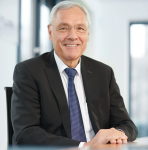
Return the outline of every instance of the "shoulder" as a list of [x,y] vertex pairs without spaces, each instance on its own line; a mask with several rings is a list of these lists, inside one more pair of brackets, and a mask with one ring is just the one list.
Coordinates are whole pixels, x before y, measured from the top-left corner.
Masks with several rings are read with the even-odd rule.
[[45,66],[45,64],[49,63],[50,57],[51,55],[52,57],[53,52],[51,51],[52,52],[47,52],[39,56],[26,60],[21,62],[17,64],[15,68],[22,68],[23,67],[30,70],[30,69],[33,70],[38,69],[39,71],[40,68],[44,68]]
[[87,65],[88,66],[94,70],[95,69],[99,69],[100,70],[101,68],[102,72],[104,70],[112,70],[112,68],[108,65],[101,62],[93,59],[83,55],[82,54],[81,59],[83,65]]
[[41,73],[42,72],[43,74],[46,65],[47,63],[48,60],[49,62],[49,57],[51,54],[51,52],[46,52],[48,53],[45,53],[39,56],[29,59],[19,63],[15,66],[14,73],[14,74],[18,73],[16,74],[21,74],[19,73],[24,74],[26,72],[30,73],[31,74],[35,74],[37,75]]

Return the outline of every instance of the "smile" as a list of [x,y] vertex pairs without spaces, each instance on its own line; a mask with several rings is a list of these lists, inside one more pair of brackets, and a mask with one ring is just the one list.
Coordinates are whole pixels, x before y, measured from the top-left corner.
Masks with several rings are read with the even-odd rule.
[[79,45],[75,44],[77,45],[70,45],[66,44],[66,46],[71,47],[75,47]]

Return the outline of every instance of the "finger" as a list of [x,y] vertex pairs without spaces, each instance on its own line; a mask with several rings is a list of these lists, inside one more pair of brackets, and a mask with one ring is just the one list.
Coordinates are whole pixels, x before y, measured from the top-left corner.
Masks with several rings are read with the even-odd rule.
[[[105,138],[107,144],[109,141],[111,143],[116,143],[117,138],[118,140],[119,138],[119,136],[117,135],[111,136],[113,135],[109,136]],[[115,142],[114,142],[114,141],[115,141]]]
[[119,130],[116,131],[120,138],[121,139],[126,139],[129,138],[125,135],[126,134],[121,131],[117,131]]
[[127,139],[125,139],[123,140],[122,141],[123,144],[127,144]]
[[109,139],[110,144],[116,144],[118,139],[119,139],[119,136],[110,136],[110,141]]
[[118,135],[120,137],[118,138],[124,139],[128,138],[127,137],[123,132],[115,129],[111,128],[113,136],[114,135]]
[[122,136],[126,136],[124,132],[121,131],[116,129],[116,132]]
[[123,132],[112,127],[111,129],[110,127],[111,131],[111,132],[114,132],[112,134],[116,135],[120,135],[118,136],[122,139],[126,139],[127,137],[124,132]]
[[118,139],[116,141],[117,144],[122,144],[122,141],[124,140]]
[[110,140],[110,144],[116,144],[116,140]]
[[124,134],[125,135],[121,135],[120,138],[122,140],[127,140],[128,137]]

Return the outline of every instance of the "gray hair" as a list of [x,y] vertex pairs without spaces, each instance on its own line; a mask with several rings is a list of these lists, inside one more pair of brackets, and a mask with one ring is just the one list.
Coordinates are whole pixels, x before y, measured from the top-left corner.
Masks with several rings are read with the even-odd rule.
[[49,19],[49,25],[53,25],[52,24],[55,18],[56,14],[58,11],[59,10],[64,9],[68,9],[74,7],[78,7],[79,8],[85,13],[87,22],[88,22],[88,26],[92,25],[91,24],[90,17],[88,12],[86,8],[78,3],[69,1],[63,1],[59,3],[52,8]]

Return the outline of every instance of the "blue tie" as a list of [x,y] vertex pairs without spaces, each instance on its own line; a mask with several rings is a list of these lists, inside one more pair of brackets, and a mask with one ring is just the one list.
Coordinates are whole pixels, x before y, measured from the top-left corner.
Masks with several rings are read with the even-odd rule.
[[71,68],[66,68],[65,71],[69,78],[68,79],[68,93],[69,109],[70,115],[71,131],[71,137],[72,139],[84,142],[86,142],[86,138],[84,128],[82,119],[81,112],[79,104],[78,99],[75,88],[74,82],[74,78],[76,74],[76,70]]

